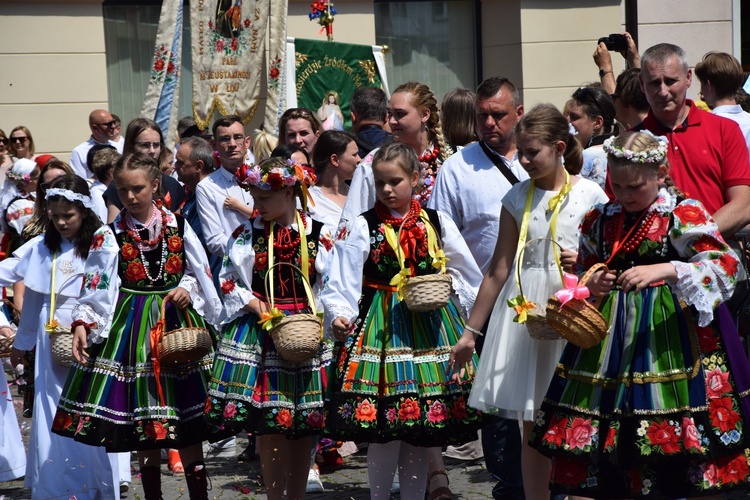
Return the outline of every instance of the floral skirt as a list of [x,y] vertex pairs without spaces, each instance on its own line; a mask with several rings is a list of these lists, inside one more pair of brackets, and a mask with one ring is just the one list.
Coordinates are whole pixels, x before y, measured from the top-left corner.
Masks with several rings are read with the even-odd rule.
[[595,498],[628,498],[637,497],[672,498],[718,494],[748,482],[750,453],[747,426],[740,412],[740,400],[722,336],[715,322],[706,327],[697,327],[697,313],[691,308],[683,307],[668,286],[655,286],[638,293],[614,292],[604,301],[601,310],[612,326],[610,333],[600,345],[584,350],[570,344],[566,346],[530,437],[530,444],[553,459],[551,490]]
[[[379,290],[372,297],[371,307],[363,309],[367,315],[358,319],[360,326],[345,343],[336,343],[335,352],[336,358],[331,370],[330,404],[326,424],[326,433],[336,439],[381,443],[400,439],[416,446],[442,446],[448,444],[461,444],[476,439],[476,430],[482,426],[479,412],[467,406],[473,376],[466,375],[460,382],[451,380],[448,364],[450,351],[463,331],[464,323],[453,301],[440,310],[414,314],[389,291]],[[474,355],[471,372],[475,373],[478,360]]]
[[331,344],[323,341],[316,356],[304,362],[296,363],[283,360],[277,352],[269,333],[258,324],[258,317],[253,314],[245,314],[224,327],[218,346],[205,407],[205,414],[215,436],[233,435],[242,429],[259,434],[283,434],[293,439],[320,434],[324,426],[324,395],[327,385],[327,369],[331,361]]
[[[213,352],[198,361],[183,365],[161,366],[159,379],[164,399],[163,404],[158,393],[157,382],[151,360],[150,329],[159,320],[162,298],[167,292],[147,293],[121,290],[109,337],[89,348],[90,360],[86,365],[74,364],[70,371],[61,396],[52,429],[56,433],[93,446],[104,446],[108,452],[117,452],[166,448],[181,448],[209,439],[208,427],[202,418],[207,384],[210,374]],[[189,314],[194,326],[205,327],[204,319],[191,309],[179,310],[170,303],[166,308],[166,332],[187,326],[185,314]]]

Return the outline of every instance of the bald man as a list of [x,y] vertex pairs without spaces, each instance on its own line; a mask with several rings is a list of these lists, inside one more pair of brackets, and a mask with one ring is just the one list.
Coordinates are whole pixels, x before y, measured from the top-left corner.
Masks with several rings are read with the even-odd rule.
[[92,147],[97,144],[110,144],[116,148],[122,155],[124,140],[121,136],[118,141],[114,139],[118,134],[117,123],[109,111],[101,109],[96,109],[89,114],[89,126],[91,131],[91,135],[89,139],[76,147],[72,152],[70,165],[77,174],[87,180],[94,175],[87,164],[87,154]]

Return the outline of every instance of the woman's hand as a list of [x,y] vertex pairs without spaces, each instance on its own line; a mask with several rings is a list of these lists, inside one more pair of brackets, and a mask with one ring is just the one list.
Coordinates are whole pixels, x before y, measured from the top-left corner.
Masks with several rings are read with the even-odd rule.
[[573,251],[569,250],[563,249],[560,256],[561,261],[561,265],[564,271],[571,273],[575,273],[575,268],[577,261],[577,253]]
[[586,285],[592,295],[595,296],[600,297],[608,295],[614,286],[617,277],[614,273],[601,271],[596,273],[587,281]]
[[2,326],[4,327],[0,327],[0,336],[7,338],[8,338],[12,337],[14,332],[13,331],[9,326]]
[[659,281],[666,280],[674,282],[677,278],[677,273],[675,267],[670,263],[662,263],[660,264],[646,265],[633,267],[623,272],[617,280],[617,282],[625,292],[632,291],[639,292],[653,283]]
[[86,328],[82,325],[77,325],[74,331],[73,344],[73,356],[80,364],[84,364],[88,363],[89,357],[85,350],[88,347],[87,342],[87,333]]
[[13,347],[11,351],[10,357],[11,365],[15,368],[19,365],[25,365],[25,354],[27,351],[20,350]]
[[169,292],[164,298],[164,300],[168,300],[180,309],[186,309],[190,305],[191,301],[189,292],[185,288],[177,287]]
[[449,367],[453,373],[458,373],[466,364],[470,364],[475,347],[475,337],[473,333],[465,329],[462,335],[456,344],[452,347],[449,358]]
[[231,196],[227,196],[224,203],[224,207],[230,210],[237,211],[245,205],[237,199]]
[[333,320],[332,325],[332,331],[335,339],[342,342],[347,340],[351,327],[351,325],[347,319],[343,317],[338,317]]

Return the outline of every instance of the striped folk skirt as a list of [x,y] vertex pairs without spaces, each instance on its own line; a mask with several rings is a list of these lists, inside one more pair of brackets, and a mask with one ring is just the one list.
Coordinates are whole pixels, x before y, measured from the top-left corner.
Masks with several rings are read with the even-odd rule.
[[[121,289],[109,337],[89,348],[90,360],[86,365],[75,363],[71,368],[62,393],[52,430],[56,433],[93,446],[103,446],[110,452],[172,448],[179,449],[208,439],[208,427],[202,418],[207,384],[210,375],[213,353],[195,362],[181,365],[161,366],[159,379],[164,401],[159,396],[151,357],[150,331],[159,319],[162,300],[167,291],[147,292]],[[166,308],[166,332],[187,326],[185,314],[189,315],[195,327],[206,327],[203,318],[190,308],[180,311],[170,303]]]

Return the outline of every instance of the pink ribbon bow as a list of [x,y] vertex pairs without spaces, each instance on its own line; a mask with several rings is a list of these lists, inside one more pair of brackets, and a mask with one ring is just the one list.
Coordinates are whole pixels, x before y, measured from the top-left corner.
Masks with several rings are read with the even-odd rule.
[[563,274],[563,283],[565,288],[560,290],[554,294],[560,301],[563,306],[572,299],[583,300],[589,297],[590,293],[589,289],[585,286],[578,286],[579,281],[576,275],[565,272]]

